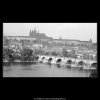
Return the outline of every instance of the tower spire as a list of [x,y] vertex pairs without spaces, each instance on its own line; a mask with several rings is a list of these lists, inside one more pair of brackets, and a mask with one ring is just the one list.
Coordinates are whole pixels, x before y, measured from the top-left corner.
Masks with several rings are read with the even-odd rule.
[[92,41],[91,37],[89,41],[92,42]]
[[30,32],[31,34],[31,30],[30,28]]
[[31,28],[30,31],[29,36],[31,36]]
[[37,33],[36,28],[35,26],[34,31],[36,33]]

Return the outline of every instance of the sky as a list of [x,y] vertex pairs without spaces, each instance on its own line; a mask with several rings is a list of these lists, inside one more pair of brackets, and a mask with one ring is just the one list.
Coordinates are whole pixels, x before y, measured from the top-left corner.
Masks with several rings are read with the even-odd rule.
[[57,38],[62,37],[62,39],[74,39],[84,41],[89,41],[90,39],[91,38],[93,42],[97,42],[97,23],[3,23],[3,35],[12,36],[28,36],[31,28],[31,31],[33,28],[33,31],[36,26],[37,31],[38,29],[40,33],[44,33],[48,36],[53,37],[55,39],[59,39]]

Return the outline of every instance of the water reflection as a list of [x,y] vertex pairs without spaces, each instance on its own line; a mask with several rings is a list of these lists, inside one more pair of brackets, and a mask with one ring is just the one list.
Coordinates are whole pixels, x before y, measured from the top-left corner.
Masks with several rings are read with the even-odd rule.
[[7,64],[3,64],[3,77],[89,77],[90,73],[89,71],[84,71],[80,69],[71,68],[70,66],[60,66],[60,64],[54,65],[49,64],[51,63],[43,64],[37,63],[39,64],[33,63],[5,63]]
[[55,65],[58,67],[56,68],[61,68],[60,64]]

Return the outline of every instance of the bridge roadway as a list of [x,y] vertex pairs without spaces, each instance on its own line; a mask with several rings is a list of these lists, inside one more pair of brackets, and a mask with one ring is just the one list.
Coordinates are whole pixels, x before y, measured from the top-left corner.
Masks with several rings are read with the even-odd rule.
[[[61,61],[60,65],[66,65],[67,61],[71,60],[72,62],[71,67],[84,67],[84,69],[88,68],[86,69],[90,68],[90,66],[94,63],[98,64],[97,63],[97,61],[90,60],[82,59],[77,59],[64,57],[48,56],[44,55],[39,55],[39,61],[42,61],[43,63],[47,63],[50,57],[51,59],[52,57],[51,64],[56,64],[56,61],[59,59],[61,59]],[[79,62],[81,62],[82,60],[85,64],[85,66],[75,66],[78,65]],[[44,58],[44,59],[41,58],[45,57]]]

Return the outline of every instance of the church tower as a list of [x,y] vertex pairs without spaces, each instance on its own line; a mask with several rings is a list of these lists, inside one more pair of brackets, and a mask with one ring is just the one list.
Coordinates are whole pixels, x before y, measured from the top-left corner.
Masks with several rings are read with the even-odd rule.
[[31,30],[30,31],[29,36],[31,37],[35,37],[35,39],[38,35],[35,27],[34,30],[29,29]]
[[32,30],[31,34],[33,34],[35,32]]
[[62,37],[59,37],[59,39],[62,39]]
[[31,36],[31,28],[30,31],[29,36]]
[[34,33],[37,33],[36,28],[35,26],[34,31]]
[[92,40],[91,37],[89,41],[92,43]]
[[39,31],[38,29],[38,33],[39,35]]

